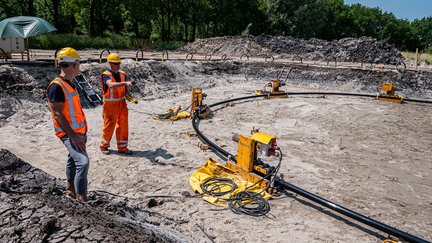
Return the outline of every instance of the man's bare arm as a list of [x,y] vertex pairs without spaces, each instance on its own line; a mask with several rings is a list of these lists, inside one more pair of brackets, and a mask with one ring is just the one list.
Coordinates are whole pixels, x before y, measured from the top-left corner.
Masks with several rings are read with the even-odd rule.
[[124,86],[128,87],[132,86],[132,83],[130,82],[113,82],[110,78],[106,83],[109,88],[113,88],[124,87]]

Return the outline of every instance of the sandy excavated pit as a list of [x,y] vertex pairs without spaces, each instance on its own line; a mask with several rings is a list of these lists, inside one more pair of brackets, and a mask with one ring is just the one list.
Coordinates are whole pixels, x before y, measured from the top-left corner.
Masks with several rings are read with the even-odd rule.
[[[260,64],[221,64],[186,62],[170,62],[163,64],[152,62],[137,65],[132,62],[124,66],[134,79],[144,80],[136,93],[140,101],[139,105],[129,104],[130,136],[130,149],[135,151],[134,156],[126,157],[114,153],[108,156],[102,155],[98,149],[102,123],[102,107],[85,110],[89,126],[88,152],[90,157],[89,190],[102,190],[129,197],[125,198],[92,192],[92,201],[88,204],[97,207],[97,200],[114,200],[119,204],[147,212],[136,219],[177,232],[179,238],[192,242],[299,242],[346,241],[377,242],[387,235],[290,193],[276,197],[270,201],[271,210],[267,217],[252,217],[235,214],[228,210],[222,210],[195,197],[189,186],[189,176],[206,162],[209,157],[222,161],[210,151],[201,151],[197,145],[199,141],[196,137],[188,137],[185,132],[192,130],[190,119],[171,122],[152,120],[151,115],[179,105],[188,106],[190,101],[190,87],[202,87],[208,96],[206,103],[210,104],[220,100],[249,95],[275,76],[280,67],[264,67]],[[251,128],[259,128],[264,132],[275,135],[285,156],[281,170],[285,180],[311,192],[365,215],[427,240],[432,240],[432,194],[432,105],[385,103],[368,98],[299,96],[286,99],[257,100],[233,103],[216,111],[212,119],[200,122],[201,131],[210,139],[231,153],[236,154],[236,143],[230,140],[233,133],[249,134]],[[65,180],[66,149],[53,134],[51,116],[44,100],[18,99],[16,112],[12,112],[0,129],[0,148],[9,150],[23,160],[57,178]],[[386,77],[399,74],[359,71],[357,81],[336,78],[325,84],[326,70],[299,70],[312,76],[302,79],[292,79],[284,89],[291,91],[347,91],[369,93],[376,88],[363,80],[361,73]],[[98,64],[83,65],[83,70],[97,85],[96,73],[104,67]],[[407,91],[427,98],[431,92],[428,88],[415,86]],[[125,215],[111,213],[116,220],[124,220]],[[11,194],[1,192],[2,197],[11,199]],[[266,73],[259,73],[260,68]]]
[[[235,214],[229,210],[214,206],[200,199],[190,190],[189,177],[210,158],[224,162],[211,151],[203,151],[198,148],[199,138],[185,135],[192,127],[190,119],[171,122],[153,120],[151,116],[180,105],[184,108],[189,107],[191,87],[201,87],[208,96],[204,103],[210,104],[227,99],[251,95],[284,70],[290,70],[284,90],[292,92],[302,91],[343,92],[376,94],[381,82],[393,82],[407,98],[432,99],[432,73],[428,67],[417,70],[400,68],[401,55],[395,48],[370,38],[348,39],[330,42],[315,40],[306,41],[288,37],[216,37],[198,41],[185,47],[182,51],[204,55],[230,55],[227,61],[170,60],[163,62],[153,60],[136,62],[128,58],[121,63],[130,80],[138,83],[132,90],[140,105],[129,104],[130,148],[136,153],[127,157],[114,153],[108,156],[100,154],[99,147],[102,124],[102,108],[85,109],[89,126],[87,147],[91,164],[89,174],[89,202],[81,203],[63,196],[67,150],[54,135],[52,121],[45,97],[46,86],[60,71],[42,63],[0,65],[0,241],[9,242],[86,242],[91,241],[112,242],[378,242],[387,238],[386,234],[338,214],[290,192],[278,193],[270,202],[271,212],[262,218]],[[274,135],[284,155],[280,171],[285,181],[364,215],[429,241],[432,237],[432,105],[410,103],[402,104],[382,102],[369,98],[329,96],[293,96],[286,99],[260,99],[230,103],[216,109],[211,119],[201,121],[200,129],[211,140],[232,154],[236,154],[237,144],[231,140],[233,133],[249,134],[252,128]],[[80,69],[99,93],[100,87],[98,75],[107,68],[107,64],[83,63]],[[237,59],[245,53],[251,56],[250,61]],[[265,162],[276,164],[275,158],[262,158]],[[303,58],[304,64],[292,61],[294,57]],[[275,62],[263,61],[270,55],[276,58]],[[92,54],[87,49],[81,55]],[[331,65],[336,59],[338,66]]]

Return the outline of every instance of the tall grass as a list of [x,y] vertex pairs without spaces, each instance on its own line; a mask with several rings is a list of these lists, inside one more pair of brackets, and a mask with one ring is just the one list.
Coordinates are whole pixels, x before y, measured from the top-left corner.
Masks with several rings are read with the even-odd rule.
[[[432,54],[424,53],[419,54],[418,62],[424,61],[429,64],[431,64],[432,62]],[[405,59],[415,61],[416,59],[416,53],[414,52],[401,52],[401,53]]]
[[[83,35],[50,33],[48,34],[29,38],[29,44],[31,49],[57,49],[69,46],[78,49],[139,49],[143,48],[142,40],[140,41],[134,41],[134,38],[126,36],[122,36],[117,34],[110,34],[106,37],[92,37]],[[147,40],[144,47],[145,49],[172,50],[176,49],[184,45],[184,43],[176,41],[162,42],[157,41],[153,43]]]

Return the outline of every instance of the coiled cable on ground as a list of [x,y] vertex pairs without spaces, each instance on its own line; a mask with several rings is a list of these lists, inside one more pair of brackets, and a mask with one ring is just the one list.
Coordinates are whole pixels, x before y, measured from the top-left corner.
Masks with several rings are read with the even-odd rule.
[[[230,210],[237,214],[243,214],[253,216],[262,216],[266,214],[270,211],[270,206],[266,199],[261,195],[262,191],[258,193],[246,190],[233,194],[232,193],[239,187],[236,184],[232,179],[228,178],[222,178],[217,177],[213,178],[206,179],[201,185],[201,189],[203,190],[203,195],[210,195],[214,197],[227,202]],[[232,195],[228,198],[223,198],[223,196],[232,194]]]
[[[243,214],[251,216],[262,216],[266,214],[270,211],[270,206],[267,200],[262,195],[263,192],[273,185],[276,176],[281,166],[282,157],[282,153],[280,149],[276,149],[279,153],[279,160],[278,164],[274,170],[260,180],[245,188],[246,189],[235,194],[232,194],[238,187],[232,179],[216,177],[207,179],[200,185],[204,195],[209,195],[227,202],[230,210],[237,214]],[[271,179],[269,184],[259,192],[254,192],[248,190],[262,181],[271,177]],[[230,195],[230,198],[222,198],[226,195]]]
[[259,193],[245,190],[247,191],[243,191],[236,193],[233,197],[228,200],[228,205],[231,211],[237,214],[243,214],[251,216],[262,216],[266,214],[270,211],[270,206],[267,200]]
[[[204,194],[206,194],[210,195],[214,197],[220,197],[225,195],[230,194],[235,191],[238,187],[233,180],[232,180],[228,178],[219,178],[213,177],[215,178],[210,178],[206,180],[201,184],[201,188]],[[229,190],[222,190],[225,188],[229,188]]]

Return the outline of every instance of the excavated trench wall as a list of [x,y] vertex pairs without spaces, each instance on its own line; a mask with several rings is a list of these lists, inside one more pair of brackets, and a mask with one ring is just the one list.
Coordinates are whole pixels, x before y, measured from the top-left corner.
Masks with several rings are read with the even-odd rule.
[[187,242],[170,231],[147,224],[145,217],[140,217],[140,211],[129,207],[123,203],[115,203],[108,199],[101,196],[97,199],[84,204],[63,196],[64,189],[63,182],[21,160],[7,150],[0,149],[0,223],[1,227],[0,234],[0,242],[114,242]]

